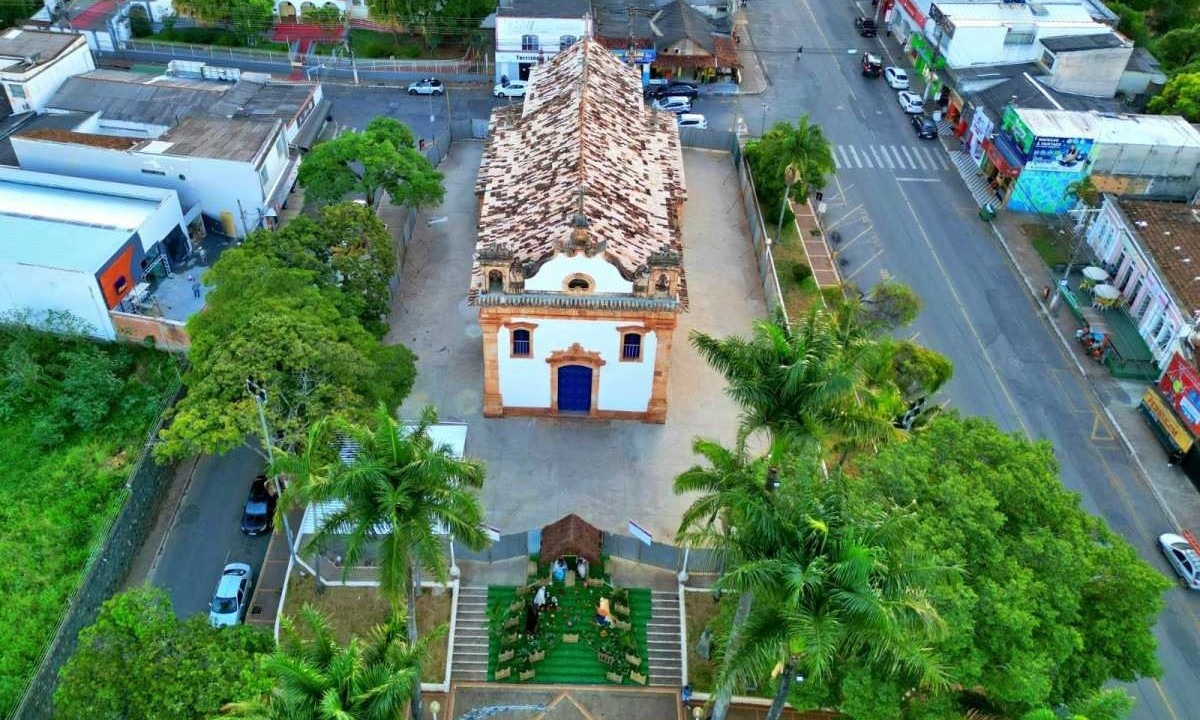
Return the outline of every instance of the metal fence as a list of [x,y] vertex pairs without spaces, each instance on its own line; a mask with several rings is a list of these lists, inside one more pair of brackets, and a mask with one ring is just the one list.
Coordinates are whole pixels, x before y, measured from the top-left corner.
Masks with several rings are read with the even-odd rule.
[[[355,59],[339,54],[319,54],[311,52],[304,59],[308,65],[347,70],[354,68],[361,72],[378,72],[455,75],[479,74],[483,71],[480,61],[464,58],[443,60],[425,59],[415,60],[393,59]],[[203,59],[255,61],[288,64],[301,59],[295,53],[272,50],[262,50],[249,47],[227,47],[148,39],[130,39],[120,44],[121,50],[162,54]]]
[[689,550],[664,543],[653,542],[648,545],[632,537],[609,532],[602,534],[602,554],[677,572],[683,569],[686,557],[688,573],[714,573],[720,570],[720,555],[711,549],[693,549]]
[[11,717],[17,720],[44,720],[52,717],[53,695],[60,668],[76,650],[78,634],[94,621],[102,603],[112,596],[124,583],[134,558],[143,544],[170,486],[175,465],[158,465],[150,453],[163,422],[163,412],[182,395],[182,384],[177,381],[164,400],[157,423],[149,431],[125,487],[125,493],[104,532],[103,539],[95,545],[86,563],[82,581],[67,602],[63,615],[52,637],[48,642],[39,663]]
[[785,323],[790,324],[786,309],[776,266],[771,248],[772,242],[767,234],[755,191],[753,176],[739,144],[735,142],[730,145],[730,153],[737,170],[739,188],[748,220],[751,237],[764,294],[769,311],[780,313]]
[[525,557],[535,551],[531,549],[531,542],[535,542],[531,536],[540,537],[540,530],[507,534],[481,551],[475,551],[458,543],[454,543],[455,558],[461,560],[483,562],[496,562],[521,557]]

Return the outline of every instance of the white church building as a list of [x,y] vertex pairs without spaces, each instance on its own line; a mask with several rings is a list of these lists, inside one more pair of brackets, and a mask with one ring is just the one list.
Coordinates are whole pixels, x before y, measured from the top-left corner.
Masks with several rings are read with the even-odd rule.
[[687,306],[681,221],[686,192],[678,130],[673,116],[647,107],[642,102],[641,76],[595,41],[586,38],[533,69],[523,105],[496,109],[476,186],[479,211],[477,249],[469,296],[479,313],[484,351],[484,414],[488,417],[565,415],[665,423],[671,347],[678,316]]

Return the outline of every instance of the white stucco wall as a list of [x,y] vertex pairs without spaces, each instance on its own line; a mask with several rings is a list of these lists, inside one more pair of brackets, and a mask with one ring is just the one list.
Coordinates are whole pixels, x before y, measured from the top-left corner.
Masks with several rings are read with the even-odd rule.
[[[572,36],[578,39],[590,34],[587,20],[583,18],[521,18],[498,16],[496,20],[495,81],[500,82],[501,77],[506,75],[512,80],[518,79],[520,63],[537,63],[539,59],[548,60],[560,51],[560,41],[563,36]],[[521,48],[523,35],[537,35],[539,40],[539,46],[537,50],[526,51]]]
[[559,255],[542,265],[535,276],[525,279],[525,289],[533,291],[563,291],[566,280],[576,274],[588,275],[596,282],[592,291],[600,293],[622,293],[629,294],[633,292],[632,282],[625,280],[615,266],[600,255],[589,258],[581,254],[573,256]]
[[532,356],[528,358],[511,358],[511,338],[509,328],[500,327],[497,339],[500,393],[505,407],[551,408],[551,367],[546,361],[552,352],[565,350],[577,342],[586,350],[599,353],[606,364],[598,369],[600,373],[597,410],[643,412],[647,409],[652,389],[657,340],[656,334],[650,331],[643,336],[641,362],[622,362],[620,350],[621,337],[616,328],[638,324],[629,320],[612,321],[530,318],[515,318],[514,322],[529,322],[538,325],[532,332]]
[[[50,97],[60,88],[65,79],[95,69],[94,59],[87,43],[81,40],[74,48],[47,65],[36,67],[27,72],[0,72],[0,79],[14,112],[42,111]],[[13,90],[17,85],[23,90],[25,98],[15,97]]]
[[34,321],[44,320],[47,311],[68,311],[90,325],[94,336],[108,341],[116,338],[106,304],[95,276],[87,273],[18,263],[0,262],[0,312],[29,310]]

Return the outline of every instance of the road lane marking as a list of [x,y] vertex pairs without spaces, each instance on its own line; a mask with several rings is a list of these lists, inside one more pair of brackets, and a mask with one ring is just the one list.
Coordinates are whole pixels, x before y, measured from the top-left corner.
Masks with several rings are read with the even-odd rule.
[[920,149],[914,149],[914,155],[916,158],[917,162],[922,170],[930,169],[926,165],[925,159],[923,157]]
[[864,206],[860,204],[850,210],[841,217],[825,226],[825,232],[827,233],[847,219]]
[[948,158],[944,155],[939,153],[935,153],[935,157],[936,156],[943,170],[949,170],[953,169],[951,164]]
[[874,145],[868,147],[870,152],[874,159],[877,166],[882,169],[884,167],[883,162],[880,157]]
[[853,238],[841,244],[838,252],[844,251],[857,240],[871,231],[872,227],[866,227]]
[[865,261],[855,270],[847,276],[845,277],[845,281],[848,282],[861,271],[867,267],[884,252],[882,248],[878,250]]
[[[882,156],[883,161],[886,165],[888,169],[893,169],[894,167],[892,160],[888,154],[886,147],[882,146],[879,146],[880,152]],[[874,152],[874,148],[872,151]]]
[[896,161],[899,167],[905,167],[904,163],[898,150],[895,145],[891,145],[890,147],[893,154],[895,155]]
[[1158,679],[1151,679],[1159,695],[1167,709],[1173,720],[1178,720],[1178,716],[1175,711],[1172,705],[1168,699],[1162,686]]
[[843,165],[839,154],[840,146],[835,148],[833,153],[832,153],[835,164],[836,169],[842,169]]
[[915,177],[896,177],[896,182],[913,182],[936,183],[942,182],[941,178]]
[[862,153],[862,158],[863,162],[867,168],[872,169],[874,167],[866,149],[864,149]]
[[856,166],[861,169],[863,165],[859,161],[858,155],[853,146],[846,146],[846,149],[850,155],[853,159]]
[[909,163],[909,165],[915,169],[916,165],[913,159],[909,153],[909,149],[905,146],[901,146],[901,150],[902,150]]

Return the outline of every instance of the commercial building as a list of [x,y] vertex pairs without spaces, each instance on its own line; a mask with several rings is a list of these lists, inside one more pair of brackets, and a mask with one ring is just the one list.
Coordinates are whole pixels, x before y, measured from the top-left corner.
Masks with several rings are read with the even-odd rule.
[[581,38],[591,36],[593,32],[590,0],[500,0],[495,20],[495,82],[499,82],[505,77],[514,80],[528,80],[531,70],[572,45]]
[[110,340],[118,337],[119,320],[113,319],[124,303],[148,296],[151,277],[169,275],[172,259],[181,257],[190,248],[186,220],[175,191],[52,175],[11,168],[0,168],[0,311],[26,313],[33,322],[44,321],[48,313],[68,312],[82,320],[96,337]]
[[67,78],[96,69],[87,41],[80,34],[55,33],[17,28],[0,31],[0,86],[4,87],[0,99],[0,119],[14,113],[41,112],[50,97],[57,91]]
[[[319,84],[267,82],[224,68],[233,82],[173,75],[155,77],[102,69],[68,79],[46,104],[49,114],[14,129],[8,141],[19,166],[26,169],[92,179],[145,185],[175,190],[184,208],[198,207],[211,226],[226,235],[238,238],[261,226],[272,227],[295,182],[299,150],[309,145],[326,117]],[[52,128],[43,119],[53,118]]]
[[484,415],[491,417],[513,415],[574,416],[666,422],[670,354],[678,314],[687,307],[681,215],[686,192],[678,130],[673,116],[645,106],[639,74],[593,40],[584,39],[533,70],[523,105],[495,110],[477,182],[479,236],[468,298],[479,310],[483,349]]

